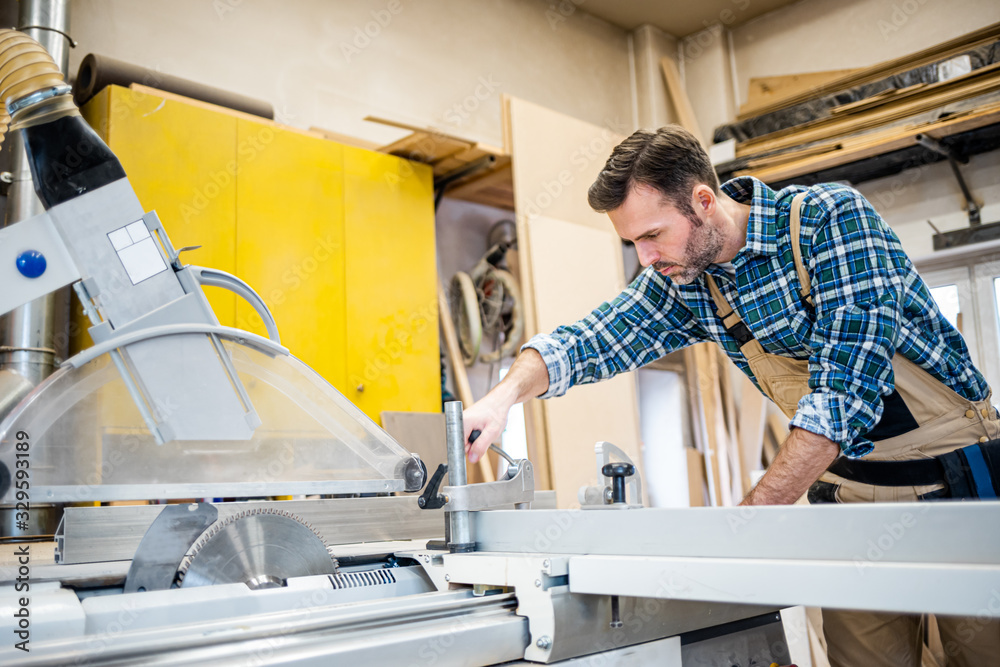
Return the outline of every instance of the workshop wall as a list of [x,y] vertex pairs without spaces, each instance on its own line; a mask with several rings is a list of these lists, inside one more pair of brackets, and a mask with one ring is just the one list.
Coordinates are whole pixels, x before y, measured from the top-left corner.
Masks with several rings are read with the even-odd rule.
[[361,120],[369,114],[423,126],[430,125],[492,145],[500,145],[500,93],[509,93],[595,124],[631,123],[632,115],[627,31],[577,10],[564,14],[537,0],[498,0],[472,3],[461,0],[360,0],[351,2],[256,0],[78,0],[72,5],[72,34],[81,44],[71,52],[70,70],[75,73],[83,56],[91,51],[272,102],[284,123],[300,127],[316,126],[385,144],[403,133]]
[[[943,42],[1000,20],[1000,4],[992,0],[957,0],[950,2],[923,0],[804,0],[734,28],[728,37],[717,26],[687,37],[680,44],[686,86],[699,119],[706,118],[705,133],[721,123],[724,110],[732,114],[746,98],[750,78],[869,66]],[[932,253],[932,229],[927,220],[943,231],[967,226],[967,217],[962,208],[964,200],[946,162],[914,168],[897,175],[860,184],[857,188],[868,197],[901,238],[904,247],[913,258]],[[997,151],[974,157],[962,170],[983,208],[983,222],[1000,221],[1000,186],[995,177],[1000,161]],[[728,90],[718,84],[722,81],[735,81],[735,86]]]

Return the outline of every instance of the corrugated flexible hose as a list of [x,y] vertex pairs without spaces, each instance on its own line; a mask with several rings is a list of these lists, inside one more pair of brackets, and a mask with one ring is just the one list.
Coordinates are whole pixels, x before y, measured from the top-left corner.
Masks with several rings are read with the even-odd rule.
[[[10,29],[0,29],[0,129],[0,144],[7,131],[51,121],[64,116],[79,114],[65,83],[63,75],[49,53],[38,42],[22,32]],[[11,103],[44,90],[55,89],[66,86],[66,91],[15,111],[13,121],[7,110]]]

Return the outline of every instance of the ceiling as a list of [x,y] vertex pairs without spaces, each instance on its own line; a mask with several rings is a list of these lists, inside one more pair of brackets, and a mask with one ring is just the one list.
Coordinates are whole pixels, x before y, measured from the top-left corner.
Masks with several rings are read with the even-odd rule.
[[722,23],[728,26],[738,25],[777,8],[790,4],[796,0],[700,0],[696,2],[689,0],[588,0],[584,3],[577,3],[581,9],[593,15],[630,30],[647,23],[651,24],[676,37],[683,37],[699,31],[715,23]]

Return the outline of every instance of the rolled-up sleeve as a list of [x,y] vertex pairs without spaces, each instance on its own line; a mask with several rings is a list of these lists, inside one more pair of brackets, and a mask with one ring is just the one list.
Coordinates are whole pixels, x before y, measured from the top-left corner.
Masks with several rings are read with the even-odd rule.
[[898,239],[865,199],[853,189],[843,188],[819,196],[825,207],[831,210],[828,221],[821,223],[814,236],[812,254],[809,264],[816,315],[810,341],[812,352],[809,359],[811,393],[801,399],[790,425],[822,435],[839,444],[846,456],[855,457],[869,453],[873,447],[872,442],[858,437],[872,429],[881,417],[883,406],[881,397],[893,391],[894,381],[891,361],[895,352],[900,321],[901,286],[891,276],[889,253],[891,244],[898,244]]
[[668,353],[704,339],[704,333],[686,304],[679,298],[676,287],[648,268],[627,288],[615,298],[600,305],[584,318],[571,325],[561,326],[551,333],[536,335],[521,347],[535,349],[545,362],[549,376],[549,386],[541,398],[561,396],[572,386],[608,379],[619,373],[635,369],[656,360]]

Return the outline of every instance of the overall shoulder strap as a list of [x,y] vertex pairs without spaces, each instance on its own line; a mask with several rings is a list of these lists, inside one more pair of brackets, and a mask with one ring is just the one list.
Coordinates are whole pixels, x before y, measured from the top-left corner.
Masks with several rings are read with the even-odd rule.
[[735,309],[730,305],[728,301],[722,294],[713,276],[706,272],[705,275],[707,284],[711,295],[716,306],[716,312],[719,318],[723,320],[727,327],[731,324],[726,320],[735,314]]
[[790,215],[790,230],[791,242],[795,266],[800,284],[800,298],[807,307],[812,308],[814,304],[810,293],[811,287],[809,274],[802,259],[801,242],[801,209],[805,199],[809,193],[805,191],[795,196],[792,201]]
[[705,272],[705,277],[711,294],[716,306],[716,312],[727,332],[735,338],[741,347],[754,340],[753,334],[737,312],[722,294],[713,276]]

